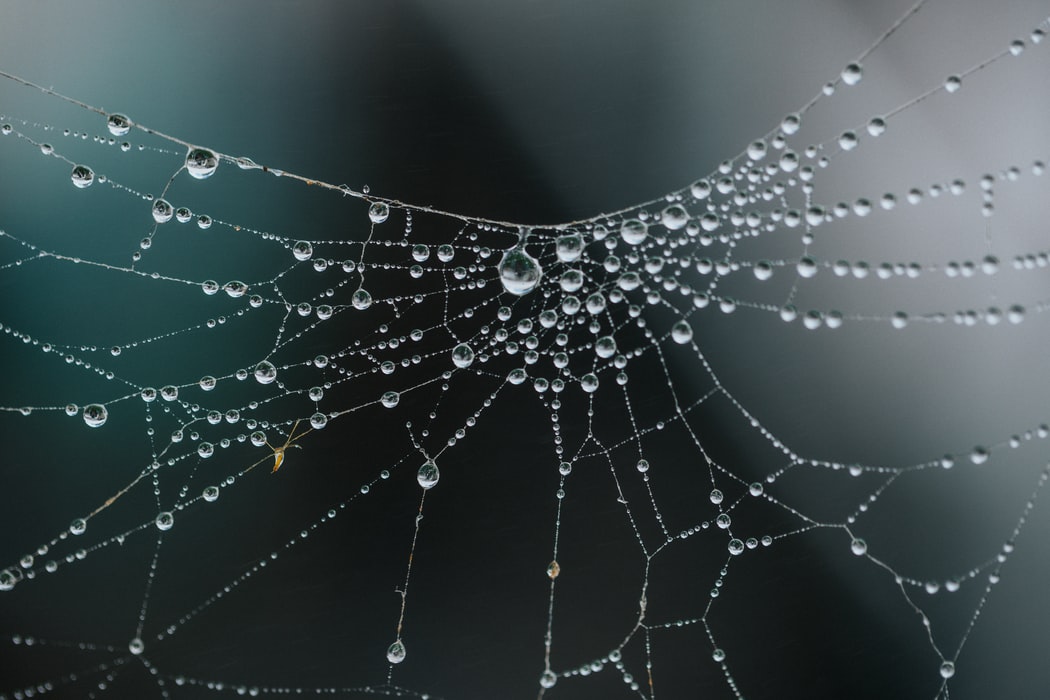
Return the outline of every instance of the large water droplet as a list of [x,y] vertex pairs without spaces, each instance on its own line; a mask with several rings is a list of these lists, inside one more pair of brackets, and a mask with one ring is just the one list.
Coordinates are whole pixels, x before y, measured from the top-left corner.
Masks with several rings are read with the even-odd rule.
[[541,675],[540,682],[541,687],[548,689],[553,687],[557,681],[557,676],[554,672],[547,670]]
[[273,364],[264,360],[257,365],[254,371],[254,376],[259,383],[264,385],[272,383],[277,378],[277,370]]
[[376,223],[382,223],[386,221],[389,216],[389,206],[384,202],[374,202],[370,207],[368,211],[368,215],[371,222]]
[[174,214],[174,209],[170,203],[163,199],[158,199],[154,201],[151,209],[152,217],[158,224],[165,223],[171,220]]
[[623,240],[630,245],[637,245],[643,242],[647,236],[647,225],[641,221],[636,219],[633,219],[622,222],[620,233]]
[[160,512],[155,519],[155,524],[158,529],[162,531],[170,530],[173,526],[174,520],[173,516],[171,512]]
[[428,490],[435,486],[438,482],[440,477],[440,473],[436,464],[433,460],[429,460],[419,467],[417,474],[417,481],[423,489]]
[[693,335],[693,331],[689,323],[684,320],[680,320],[674,324],[671,330],[672,339],[679,344],[685,344],[691,341]]
[[71,179],[74,186],[81,189],[89,187],[94,182],[95,176],[93,171],[88,166],[82,165],[76,165],[73,169],[71,175]]
[[401,640],[396,640],[387,648],[386,656],[388,661],[393,664],[399,664],[404,661],[406,654],[406,648]]
[[107,121],[107,127],[110,133],[115,136],[123,136],[130,132],[131,125],[131,121],[126,115],[115,113],[108,116]]
[[474,353],[470,346],[465,343],[460,343],[452,350],[452,359],[455,366],[462,369],[470,366],[474,360]]
[[107,409],[102,404],[90,404],[84,408],[83,417],[86,424],[90,427],[95,428],[100,427],[106,422],[108,415]]
[[358,310],[364,310],[370,307],[372,303],[372,298],[370,293],[366,290],[362,288],[358,288],[351,297],[351,301],[354,308]]
[[215,153],[207,149],[201,148],[191,148],[187,155],[185,164],[188,173],[195,179],[204,179],[209,177],[216,171],[219,161]]
[[559,237],[556,244],[556,253],[560,262],[572,262],[576,260],[581,256],[583,249],[583,242],[582,237],[576,234]]
[[534,290],[538,285],[542,277],[542,271],[539,262],[525,251],[523,247],[519,245],[505,252],[498,267],[501,281],[505,290],[509,293],[519,296],[524,295]]

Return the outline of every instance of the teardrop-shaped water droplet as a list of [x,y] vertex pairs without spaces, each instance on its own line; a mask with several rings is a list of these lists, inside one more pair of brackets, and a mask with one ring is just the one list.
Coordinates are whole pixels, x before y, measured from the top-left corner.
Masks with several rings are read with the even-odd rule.
[[436,464],[433,460],[429,460],[419,467],[417,474],[417,481],[423,489],[428,490],[434,487],[438,482],[440,477],[440,473]]
[[390,645],[387,650],[386,655],[388,661],[393,664],[399,664],[404,661],[406,654],[406,649],[402,641],[399,639]]
[[689,323],[683,319],[675,323],[671,330],[672,339],[679,344],[685,344],[691,341],[693,335],[693,331]]
[[501,281],[505,290],[509,293],[519,296],[524,295],[534,290],[538,285],[542,277],[542,270],[538,261],[526,252],[522,246],[518,245],[505,252],[498,267]]

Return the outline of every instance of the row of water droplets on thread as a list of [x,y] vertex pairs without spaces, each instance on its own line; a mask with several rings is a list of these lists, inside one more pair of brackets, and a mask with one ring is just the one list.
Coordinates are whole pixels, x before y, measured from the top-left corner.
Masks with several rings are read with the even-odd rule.
[[[574,455],[555,439],[560,478],[553,555],[546,567],[551,601],[540,694],[564,676],[586,676],[612,665],[641,697],[654,694],[654,674],[630,668],[621,655],[629,642],[674,627],[702,623],[712,643],[712,655],[734,693],[742,694],[707,617],[735,557],[819,527],[842,528],[852,552],[891,572],[907,603],[919,612],[941,662],[938,673],[946,680],[1035,500],[1027,501],[1003,550],[944,582],[921,581],[891,571],[851,528],[887,488],[908,472],[954,466],[957,454],[906,467],[852,466],[801,457],[768,431],[722,387],[693,336],[701,310],[714,306],[729,314],[740,308],[766,311],[814,330],[856,320],[886,322],[903,329],[914,319],[961,324],[1023,322],[1027,309],[1045,310],[1043,299],[983,309],[853,315],[835,310],[798,311],[789,299],[777,304],[731,298],[717,292],[723,279],[746,272],[762,282],[791,267],[799,285],[823,271],[846,279],[911,277],[938,272],[962,278],[999,273],[999,258],[944,263],[820,261],[808,253],[816,230],[837,220],[921,204],[927,197],[962,196],[968,186],[962,179],[846,203],[820,205],[813,197],[821,169],[856,148],[863,137],[880,137],[894,115],[936,93],[956,93],[969,71],[822,146],[791,147],[806,112],[824,98],[861,83],[863,68],[855,62],[808,105],[711,175],[658,201],[589,220],[552,227],[510,225],[416,207],[315,181],[165,137],[187,149],[184,163],[155,197],[65,157],[49,140],[50,127],[10,117],[1,132],[68,166],[72,183],[78,190],[104,185],[144,203],[153,223],[128,266],[86,260],[43,249],[12,231],[2,235],[25,253],[4,268],[49,259],[184,285],[246,301],[233,317],[204,320],[199,327],[217,328],[259,309],[283,309],[269,354],[254,365],[187,384],[145,385],[106,368],[105,352],[114,357],[195,330],[186,328],[105,348],[62,345],[3,325],[4,332],[32,347],[127,387],[125,394],[84,405],[6,407],[22,413],[53,411],[81,417],[88,427],[102,428],[110,413],[138,401],[179,423],[169,436],[157,437],[154,457],[110,498],[0,573],[0,589],[9,590],[152,528],[163,534],[202,503],[213,503],[258,464],[280,469],[287,449],[343,416],[371,409],[397,409],[402,397],[432,385],[453,392],[457,372],[489,377],[494,388],[450,435],[435,435],[406,421],[412,452],[322,515],[308,529],[317,529],[418,455],[415,477],[423,492],[415,525],[418,536],[426,492],[440,484],[439,457],[475,427],[487,407],[507,392],[531,390],[549,411],[557,434],[563,391],[611,398],[630,414],[629,369],[635,358],[681,351],[692,355],[714,383],[712,390],[690,405],[673,404],[665,422],[636,428],[622,443],[596,449],[610,463],[632,449],[664,540],[650,543],[635,529],[647,562],[677,541],[711,530],[725,533],[727,557],[702,617],[658,623],[646,619],[644,587],[637,623],[613,649],[578,667],[558,671],[551,664],[556,584],[565,562],[558,562],[557,537]],[[663,521],[650,481],[660,473],[643,455],[646,435],[676,421],[689,430],[688,413],[716,394],[726,397],[763,438],[784,454],[786,466],[768,475],[765,483],[742,481],[730,467],[710,459],[694,434],[695,447],[710,473],[716,517],[676,532]],[[304,240],[233,223],[167,200],[167,190],[182,172],[203,181],[225,163],[334,190],[367,203],[367,237],[358,241]],[[275,277],[251,282],[203,280],[152,273],[144,269],[154,238],[168,225],[195,222],[199,228],[249,235],[287,249],[293,262]],[[247,442],[264,456],[193,495],[185,487],[154,520],[40,563],[40,559],[86,535],[89,522],[140,483],[157,488],[181,467],[213,459]],[[802,466],[882,473],[886,479],[842,522],[818,522],[778,498],[770,487],[784,471]],[[942,652],[910,589],[954,592],[968,579],[987,581],[965,634],[952,652]],[[725,480],[751,497],[767,500],[797,518],[796,530],[737,538],[731,511],[740,501],[716,486]],[[299,343],[327,323],[372,310],[352,343],[311,358],[296,357]],[[745,259],[735,252],[749,239],[790,230],[800,230],[804,250],[797,259]],[[342,271],[338,283],[308,300],[287,299],[281,285],[285,276],[305,265],[319,274]],[[252,567],[153,637],[161,643],[276,559],[280,550],[261,556]],[[277,391],[238,407],[214,408],[200,404],[225,382],[252,382]],[[105,114],[110,137],[67,132],[66,137],[171,157],[168,148],[134,148],[125,138],[137,125],[122,114]],[[994,188],[1044,170],[1038,162],[980,177],[983,216],[994,215]],[[390,386],[357,403],[323,407],[325,397],[378,375]],[[409,657],[403,637],[413,537],[394,640],[385,652],[392,669]],[[987,462],[993,450],[1048,436],[1044,425],[969,452],[973,464]],[[280,420],[258,419],[254,414],[278,399],[303,395],[317,410],[301,414],[301,401]],[[128,651],[145,664],[148,588]],[[405,325],[414,308],[437,300],[443,312],[432,325]],[[405,278],[422,281],[421,293],[372,296],[370,281],[400,289]],[[415,243],[418,225],[447,229],[454,231],[445,243]],[[1046,251],[1016,254],[1012,266],[1018,270],[1046,266]],[[327,381],[287,384],[281,377],[306,367]],[[157,671],[158,684],[216,684]],[[1018,39],[980,69],[1025,49]],[[125,662],[119,655],[97,673],[113,676]],[[625,519],[642,518],[639,506],[623,500]],[[412,351],[425,339],[441,339],[426,354]],[[286,550],[307,540],[305,529],[283,543]],[[205,426],[220,426],[217,441],[204,440]],[[1032,45],[1043,40],[1045,23],[1031,33]],[[403,223],[393,237],[384,237],[397,216]],[[673,319],[658,327],[647,322],[649,316]],[[664,377],[673,397],[676,381],[668,370]],[[423,377],[411,385],[398,382],[400,376]],[[19,635],[15,644],[42,643]],[[415,692],[391,685],[387,686],[398,695]],[[153,417],[145,428],[154,443]],[[28,687],[10,697],[29,697]],[[424,424],[436,411],[423,410]]]

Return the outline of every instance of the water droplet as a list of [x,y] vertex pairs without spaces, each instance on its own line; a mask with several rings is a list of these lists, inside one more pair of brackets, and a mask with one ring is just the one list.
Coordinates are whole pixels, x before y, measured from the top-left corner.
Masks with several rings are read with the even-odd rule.
[[609,358],[616,354],[617,350],[617,346],[615,340],[612,336],[604,336],[597,339],[595,343],[595,351],[598,357],[605,359]]
[[387,408],[393,408],[398,405],[400,396],[398,392],[392,391],[387,391],[381,397],[381,404]]
[[676,322],[671,329],[671,335],[674,342],[681,344],[685,344],[691,341],[693,335],[693,331],[689,323],[683,319]]
[[559,261],[568,263],[577,260],[581,256],[583,249],[583,241],[580,235],[574,234],[558,237],[556,244],[556,253]]
[[460,343],[453,348],[452,355],[453,364],[458,368],[463,369],[468,367],[474,362],[474,352],[468,344],[464,343]]
[[153,202],[151,210],[153,219],[159,224],[165,223],[171,220],[174,214],[174,209],[170,203],[163,199],[158,199]]
[[292,250],[293,255],[297,260],[302,261],[308,260],[312,257],[313,251],[311,242],[299,240],[293,245]]
[[740,539],[734,538],[729,541],[728,546],[728,550],[731,555],[736,556],[740,554],[744,551],[745,547],[744,543]]
[[264,360],[257,365],[254,371],[254,376],[259,383],[265,385],[272,383],[277,378],[277,370],[273,364],[268,361]]
[[172,513],[166,511],[158,514],[155,520],[155,524],[158,529],[162,531],[170,530],[173,526],[174,520]]
[[530,255],[519,245],[505,252],[498,267],[500,278],[504,288],[508,293],[519,296],[527,294],[535,289],[542,277],[542,270],[538,261]]
[[201,148],[193,148],[188,151],[185,163],[187,171],[192,177],[199,180],[208,178],[216,171],[219,161],[215,153],[207,149]]
[[713,489],[710,493],[709,497],[712,504],[719,504],[723,501],[724,497],[723,493],[718,489]]
[[552,581],[558,577],[560,573],[560,565],[556,560],[552,560],[546,569],[547,575]]
[[622,239],[630,245],[637,245],[643,242],[647,236],[647,225],[638,219],[631,219],[623,222],[620,231]]
[[954,676],[955,672],[955,667],[954,662],[945,660],[941,665],[939,671],[942,678],[948,679]]
[[83,415],[83,419],[88,426],[94,428],[100,427],[106,422],[108,415],[107,409],[102,404],[91,404],[84,407]]
[[417,481],[423,489],[428,490],[434,487],[438,482],[440,478],[440,473],[436,464],[433,460],[429,460],[419,467],[417,474]]
[[129,133],[132,123],[128,117],[122,114],[116,113],[109,115],[107,119],[107,127],[110,133],[115,136],[122,136]]
[[844,69],[841,75],[843,81],[846,85],[851,86],[858,84],[861,80],[863,76],[862,66],[857,63],[851,63]]
[[548,689],[554,687],[557,681],[557,676],[554,672],[547,670],[541,675],[540,682],[541,687]]
[[953,75],[947,78],[944,84],[945,90],[949,93],[957,92],[961,87],[961,77]]
[[593,393],[598,389],[599,381],[597,376],[591,372],[582,376],[580,380],[580,385],[584,392],[589,393]]
[[144,649],[144,643],[142,639],[137,637],[130,640],[128,647],[130,652],[134,655],[139,655],[143,653]]
[[389,646],[386,653],[387,660],[393,664],[399,664],[403,662],[406,656],[406,649],[402,641],[398,639]]
[[641,473],[646,473],[649,469],[650,466],[648,461],[645,459],[639,459],[636,465],[637,471]]
[[74,535],[82,535],[86,530],[87,524],[85,519],[81,518],[78,518],[73,520],[69,527],[69,532]]
[[71,175],[71,179],[74,186],[81,189],[89,187],[95,181],[95,174],[88,166],[82,165],[76,165],[73,169]]
[[686,226],[689,220],[689,214],[684,207],[678,204],[674,204],[664,209],[661,216],[661,223],[669,230],[678,230]]
[[973,464],[978,465],[985,463],[989,457],[989,452],[984,446],[975,446],[970,454],[970,459]]
[[385,222],[389,216],[389,206],[384,202],[373,202],[368,211],[368,215],[371,222],[377,224]]
[[789,135],[795,134],[799,130],[801,122],[800,114],[794,113],[786,115],[781,123],[781,127],[780,127],[784,134]]
[[160,391],[161,398],[165,401],[171,402],[176,400],[179,392],[177,387],[173,385],[165,385]]
[[856,538],[851,541],[851,552],[857,556],[862,556],[866,554],[867,550],[867,543],[862,539]]
[[203,490],[202,495],[203,500],[207,502],[213,502],[217,500],[219,496],[219,488],[215,486],[208,486]]
[[366,290],[362,288],[358,288],[352,296],[351,301],[355,309],[360,310],[364,310],[370,307],[372,303],[372,298],[370,293]]
[[725,652],[719,648],[715,648],[712,653],[712,659],[717,662],[720,663],[725,660],[726,656]]

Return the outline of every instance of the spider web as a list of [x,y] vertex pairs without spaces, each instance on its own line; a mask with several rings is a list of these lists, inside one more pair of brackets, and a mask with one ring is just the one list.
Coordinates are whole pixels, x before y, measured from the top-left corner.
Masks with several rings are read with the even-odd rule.
[[[223,146],[216,113],[172,136],[164,111],[108,112],[84,94],[4,72],[2,244],[5,460],[2,568],[3,698],[258,695],[441,697],[884,697],[1013,696],[1050,685],[1038,661],[1044,648],[1039,493],[1046,476],[1043,374],[1045,119],[1045,7],[960,11],[931,0],[883,17],[838,16],[827,8],[769,25],[829,49],[817,75],[774,76],[771,67],[729,81],[746,98],[786,89],[788,108],[738,118],[750,131],[729,146],[706,142],[695,151],[718,165],[669,184],[666,196],[625,208],[561,172],[567,209],[515,195],[530,183],[515,160],[496,184],[465,175],[451,152],[447,171],[426,171],[434,190],[394,199],[342,181],[346,162],[277,169],[309,149],[300,138],[241,154]],[[623,95],[621,111],[675,110],[694,92],[689,69],[661,90]],[[405,43],[456,20],[415,11],[416,25],[393,22]],[[730,112],[734,92],[699,88],[702,115]],[[716,45],[712,58],[757,57],[764,35],[758,29],[735,53]],[[450,213],[461,208],[409,202],[476,201],[489,217]],[[488,34],[455,49],[497,53]],[[464,182],[479,184],[459,201],[444,195]],[[669,8],[660,32],[679,22],[682,8]],[[546,60],[530,56],[525,75],[540,74]],[[295,137],[313,116],[292,112]],[[167,91],[192,102],[192,88]]]

